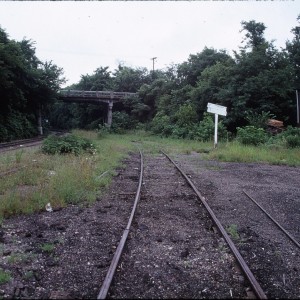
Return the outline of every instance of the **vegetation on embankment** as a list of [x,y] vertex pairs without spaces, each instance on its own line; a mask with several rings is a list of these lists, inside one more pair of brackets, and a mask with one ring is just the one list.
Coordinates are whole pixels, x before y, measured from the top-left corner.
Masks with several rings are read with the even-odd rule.
[[[44,154],[40,148],[29,148],[5,153],[0,156],[0,172],[1,176],[0,189],[0,218],[23,213],[31,213],[35,211],[44,210],[47,203],[51,204],[52,208],[64,207],[69,204],[87,204],[95,201],[108,185],[117,167],[122,166],[122,161],[130,151],[135,151],[139,148],[148,153],[157,153],[162,149],[170,154],[183,153],[189,154],[193,152],[201,153],[201,159],[218,159],[224,161],[251,162],[258,162],[296,166],[300,166],[300,153],[299,148],[287,149],[283,147],[267,146],[253,146],[243,145],[236,141],[232,142],[220,142],[217,148],[213,149],[213,141],[205,142],[190,140],[164,138],[152,135],[146,132],[133,132],[126,134],[99,134],[94,131],[74,131],[72,142],[78,135],[81,141],[86,139],[91,141],[93,151],[82,151],[65,154]],[[104,172],[106,176],[101,176]]]
[[[241,31],[245,33],[238,51],[234,51],[232,56],[225,50],[205,47],[192,54],[183,63],[173,64],[161,70],[150,71],[145,68],[133,68],[121,64],[114,71],[110,71],[108,66],[95,66],[95,71],[91,74],[82,75],[80,81],[65,88],[89,91],[119,91],[136,93],[137,97],[125,99],[114,104],[112,126],[114,130],[124,130],[140,128],[148,129],[154,133],[168,137],[202,140],[208,139],[206,129],[202,122],[206,120],[207,103],[214,103],[227,107],[227,114],[220,125],[220,134],[226,130],[234,136],[238,128],[246,126],[263,118],[274,118],[283,122],[285,127],[289,125],[296,125],[296,106],[295,91],[300,89],[300,35],[299,26],[290,29],[293,34],[292,40],[287,40],[285,48],[277,49],[272,41],[268,41],[265,36],[266,26],[262,23],[251,20],[241,22]],[[65,103],[58,99],[58,91],[64,81],[63,70],[50,62],[42,62],[36,57],[34,43],[30,40],[15,41],[10,39],[7,33],[0,26],[0,55],[3,62],[0,66],[0,112],[0,141],[5,141],[33,136],[38,133],[38,127],[42,126],[45,132],[52,128],[71,129],[77,128],[86,129],[95,129],[105,124],[107,117],[107,104]],[[295,22],[300,23],[300,15]]]

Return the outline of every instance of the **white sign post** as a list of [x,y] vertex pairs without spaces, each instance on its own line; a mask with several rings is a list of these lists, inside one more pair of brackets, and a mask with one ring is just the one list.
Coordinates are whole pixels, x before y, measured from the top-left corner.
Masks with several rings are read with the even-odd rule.
[[227,108],[223,106],[210,103],[208,103],[207,106],[207,112],[216,114],[215,115],[215,127],[214,144],[214,148],[218,147],[217,146],[217,142],[218,126],[218,115],[226,116],[227,114]]

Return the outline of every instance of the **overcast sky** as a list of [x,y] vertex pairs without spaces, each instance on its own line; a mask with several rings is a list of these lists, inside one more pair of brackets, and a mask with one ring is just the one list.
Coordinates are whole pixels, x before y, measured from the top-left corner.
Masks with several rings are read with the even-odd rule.
[[232,50],[238,50],[244,35],[241,31],[241,21],[248,21],[253,20],[264,23],[266,27],[265,36],[268,41],[275,40],[276,48],[285,47],[286,40],[292,40],[293,36],[290,31],[293,27],[298,26],[297,17],[300,13],[300,4],[298,0],[291,1],[98,1],[0,1],[0,26],[5,29],[10,39],[21,41],[24,37],[36,42],[36,56],[43,61],[51,61],[64,69],[64,75],[68,81],[66,85],[79,82],[81,75],[91,74],[99,67],[109,67],[111,71],[115,70],[119,63],[132,67],[145,67],[152,70],[152,57],[158,57],[155,61],[155,69],[164,69],[172,63],[181,63],[187,60],[190,54],[195,54],[202,51],[205,46],[219,50],[224,48],[232,56]]

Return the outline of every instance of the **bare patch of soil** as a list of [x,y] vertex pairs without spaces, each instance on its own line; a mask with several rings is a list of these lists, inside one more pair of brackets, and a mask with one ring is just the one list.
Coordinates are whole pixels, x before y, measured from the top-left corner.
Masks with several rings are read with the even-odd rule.
[[[146,156],[142,194],[129,238],[108,297],[113,298],[246,298],[251,296],[248,283],[240,272],[224,241],[216,230],[193,192],[163,155]],[[11,281],[0,284],[0,298],[84,299],[96,298],[124,229],[126,227],[135,196],[139,171],[139,154],[133,153],[124,163],[126,167],[119,169],[108,191],[93,204],[74,205],[51,212],[45,211],[31,215],[18,216],[5,220],[0,231],[1,252],[0,267],[11,275]],[[199,188],[225,227],[236,225],[238,235],[237,244],[254,274],[270,298],[300,298],[300,263],[299,250],[262,215],[257,208],[241,191],[246,190],[279,220],[292,234],[300,240],[299,218],[300,210],[299,168],[253,164],[235,164],[203,161],[198,154],[176,156],[176,160]]]

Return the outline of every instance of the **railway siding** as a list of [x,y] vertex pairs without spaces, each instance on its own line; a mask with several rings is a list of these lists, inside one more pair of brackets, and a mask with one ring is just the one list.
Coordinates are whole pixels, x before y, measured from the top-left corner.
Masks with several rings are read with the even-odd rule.
[[203,161],[199,155],[195,153],[191,155],[178,155],[175,160],[185,172],[189,173],[194,183],[205,195],[209,204],[225,228],[231,228],[235,225],[237,237],[236,244],[243,257],[269,298],[300,298],[300,251],[297,247],[243,192],[243,189],[258,202],[291,234],[300,242],[300,229],[299,225],[300,211],[300,190],[298,181],[299,173],[299,168],[295,167],[278,166],[263,164],[225,163],[213,161]]

